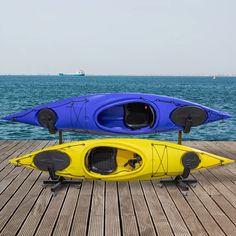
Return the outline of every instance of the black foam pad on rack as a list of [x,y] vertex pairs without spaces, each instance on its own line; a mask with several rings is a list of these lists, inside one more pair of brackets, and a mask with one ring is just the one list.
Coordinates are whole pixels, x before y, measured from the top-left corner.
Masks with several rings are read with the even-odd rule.
[[48,108],[44,108],[39,111],[37,115],[38,121],[40,125],[48,129],[50,133],[54,134],[56,133],[56,129],[55,126],[57,118],[56,114],[53,110]]
[[189,169],[193,169],[197,168],[199,164],[201,161],[198,155],[194,152],[186,152],[182,157],[182,163],[184,167],[184,168]]
[[206,121],[207,117],[207,113],[203,108],[192,106],[185,106],[175,109],[171,114],[171,120],[177,125],[182,126],[187,128],[183,131],[186,131],[186,133],[190,131],[191,127],[197,126],[202,124]]
[[62,170],[66,168],[70,165],[70,157],[66,153],[55,150],[50,150],[48,151],[44,151],[37,154],[35,156],[33,160],[34,163],[37,168],[41,170],[47,171],[50,169],[52,169],[54,171],[58,171]]

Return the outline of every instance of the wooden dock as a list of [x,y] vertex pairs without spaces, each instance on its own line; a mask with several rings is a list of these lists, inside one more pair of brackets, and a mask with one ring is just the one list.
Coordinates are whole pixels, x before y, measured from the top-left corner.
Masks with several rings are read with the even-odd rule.
[[[81,190],[72,186],[68,186],[61,190],[53,197],[49,188],[42,189],[42,181],[48,178],[46,174],[28,169],[19,168],[9,164],[8,159],[53,145],[56,141],[13,141],[1,140],[0,145],[0,235],[44,236],[51,235],[60,235],[65,236],[70,235],[81,236],[85,235],[96,236],[104,235],[109,236],[121,235],[126,236],[142,235],[146,236],[159,235],[210,235],[214,236],[225,235],[236,236],[236,164],[199,171],[193,175],[199,182],[195,188],[190,188],[187,196],[183,196],[179,189],[175,186],[171,186],[160,188],[157,181],[124,182],[116,183],[96,181],[83,181]],[[183,144],[234,159],[236,160],[236,142],[186,142]]]

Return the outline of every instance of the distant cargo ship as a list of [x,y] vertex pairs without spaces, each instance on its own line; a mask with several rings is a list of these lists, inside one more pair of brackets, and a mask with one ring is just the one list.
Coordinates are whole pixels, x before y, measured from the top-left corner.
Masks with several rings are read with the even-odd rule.
[[83,70],[79,70],[81,71],[75,73],[69,74],[59,73],[59,76],[67,76],[72,77],[85,76],[85,72]]

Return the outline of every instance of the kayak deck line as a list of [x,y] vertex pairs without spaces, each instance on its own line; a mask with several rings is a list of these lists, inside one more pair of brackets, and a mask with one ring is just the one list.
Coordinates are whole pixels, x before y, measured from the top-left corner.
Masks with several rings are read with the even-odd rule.
[[[187,196],[183,196],[178,188],[166,185],[163,189],[158,186],[159,181],[112,182],[94,181],[82,181],[81,190],[71,185],[62,189],[53,199],[49,188],[41,189],[41,182],[48,179],[48,175],[34,170],[14,168],[7,160],[24,152],[36,151],[37,147],[45,145],[46,141],[18,141],[23,145],[17,145],[11,140],[0,140],[0,158],[1,164],[0,187],[0,214],[1,218],[0,231],[2,235],[39,235],[42,231],[44,235],[48,235],[60,233],[64,235],[81,235],[94,234],[100,230],[101,234],[110,235],[114,234],[119,235],[140,234],[140,230],[146,230],[151,235],[155,235],[157,231],[159,235],[178,235],[181,226],[181,234],[191,235],[197,232],[206,235],[234,235],[230,232],[235,232],[236,221],[235,217],[236,197],[235,185],[236,173],[236,164],[217,167],[193,173],[192,176],[197,179],[199,183],[195,189],[191,187]],[[187,146],[230,158],[236,160],[236,142],[187,141],[182,143]],[[54,145],[56,141],[47,141],[48,146]]]

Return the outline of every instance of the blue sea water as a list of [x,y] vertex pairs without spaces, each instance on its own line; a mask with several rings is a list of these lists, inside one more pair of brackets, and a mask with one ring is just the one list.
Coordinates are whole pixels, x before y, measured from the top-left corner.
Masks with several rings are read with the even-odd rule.
[[[0,118],[13,113],[42,104],[49,102],[71,97],[90,94],[113,92],[135,92],[150,93],[175,97],[198,103],[222,111],[226,111],[233,117],[223,122],[217,122],[193,128],[190,134],[184,134],[184,140],[236,140],[236,77],[218,77],[214,80],[210,77],[184,77],[152,76],[90,76],[73,78],[54,76],[0,76]],[[58,135],[52,135],[45,129],[24,124],[7,122],[0,119],[0,139],[57,139]],[[165,140],[177,140],[177,133],[164,133],[138,136],[138,137]],[[102,137],[97,135],[73,133],[64,133],[64,139],[78,140]]]

